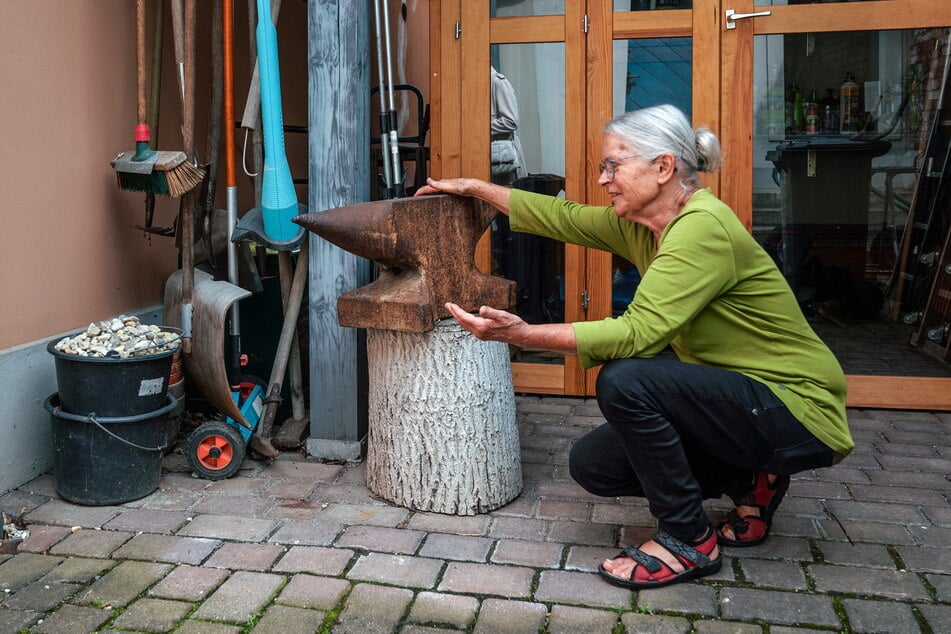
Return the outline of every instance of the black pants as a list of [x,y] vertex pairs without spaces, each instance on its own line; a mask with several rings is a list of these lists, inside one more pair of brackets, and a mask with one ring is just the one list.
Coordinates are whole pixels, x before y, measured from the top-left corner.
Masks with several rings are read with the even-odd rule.
[[644,496],[661,529],[683,541],[691,541],[705,531],[709,523],[701,504],[702,499],[725,495],[738,500],[750,489],[756,471],[785,474],[832,465],[837,455],[805,429],[766,386],[733,371],[663,359],[625,359],[608,362],[599,373],[596,389],[599,405],[608,422],[577,440],[570,452],[570,474],[587,491],[602,496]]

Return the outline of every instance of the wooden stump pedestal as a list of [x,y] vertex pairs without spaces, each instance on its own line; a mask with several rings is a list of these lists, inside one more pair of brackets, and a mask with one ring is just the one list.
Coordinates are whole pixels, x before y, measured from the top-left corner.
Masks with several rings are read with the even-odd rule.
[[468,516],[489,511],[512,501],[521,491],[522,483],[519,442],[508,346],[499,342],[481,342],[451,319],[437,322],[434,330],[422,333],[367,329],[369,384],[369,429],[366,474],[369,489],[390,502],[416,510]]

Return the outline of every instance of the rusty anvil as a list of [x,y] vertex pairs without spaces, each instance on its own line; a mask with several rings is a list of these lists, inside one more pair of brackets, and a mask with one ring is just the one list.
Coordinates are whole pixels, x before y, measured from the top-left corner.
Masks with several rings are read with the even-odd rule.
[[496,209],[478,199],[451,195],[434,195],[425,197],[392,199],[358,204],[297,216],[293,221],[345,250],[377,262],[380,269],[378,280],[341,296],[338,300],[338,321],[341,326],[422,333],[434,329],[435,320],[450,317],[444,302],[452,302],[471,312],[484,305],[505,309],[515,306],[516,286],[514,281],[481,273],[475,266],[474,253],[477,242],[497,213]]

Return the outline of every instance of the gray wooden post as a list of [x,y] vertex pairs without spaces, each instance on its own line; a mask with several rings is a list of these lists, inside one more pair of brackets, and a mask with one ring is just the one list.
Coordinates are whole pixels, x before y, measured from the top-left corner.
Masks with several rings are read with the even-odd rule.
[[[315,212],[370,200],[369,110],[370,26],[369,0],[308,0],[309,116],[309,212]],[[321,458],[347,460],[359,458],[367,429],[367,391],[364,331],[337,325],[337,297],[370,282],[371,263],[311,234],[310,239],[309,315],[310,331],[310,437],[307,442],[308,453]]]

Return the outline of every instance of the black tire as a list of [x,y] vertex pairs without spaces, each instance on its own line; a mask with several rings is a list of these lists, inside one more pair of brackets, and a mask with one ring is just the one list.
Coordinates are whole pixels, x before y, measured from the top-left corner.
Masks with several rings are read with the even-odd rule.
[[229,478],[239,470],[246,454],[246,444],[240,433],[228,423],[215,421],[202,424],[190,435],[186,443],[186,457],[190,466],[200,477],[211,480],[220,480]]

